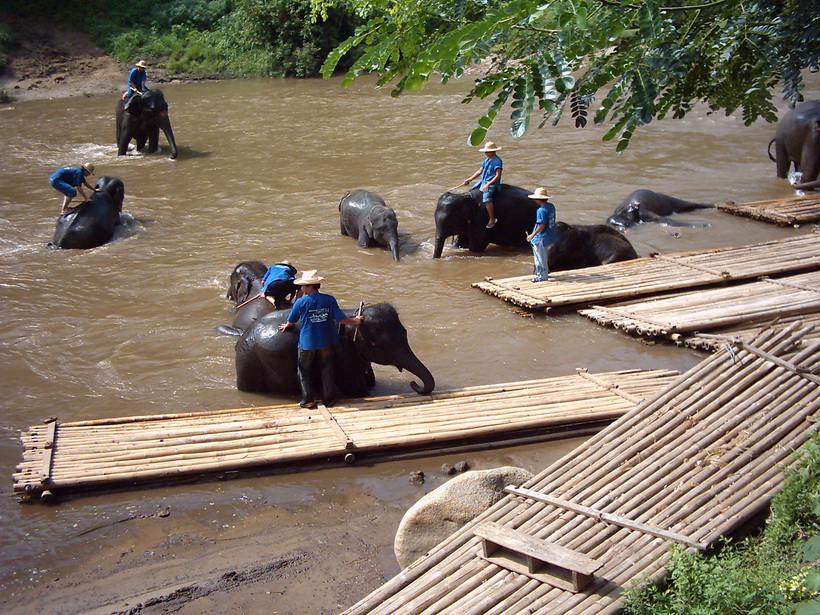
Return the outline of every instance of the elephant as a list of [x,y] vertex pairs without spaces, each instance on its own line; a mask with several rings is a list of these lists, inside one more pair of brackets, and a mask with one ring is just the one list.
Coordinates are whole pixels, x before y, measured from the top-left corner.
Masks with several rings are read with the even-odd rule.
[[483,252],[490,243],[507,246],[522,247],[527,246],[526,235],[534,228],[538,206],[534,200],[528,198],[531,192],[517,186],[502,184],[499,191],[493,198],[494,213],[498,223],[491,229],[487,229],[486,225],[489,219],[486,208],[481,201],[481,193],[477,188],[464,193],[445,192],[438,200],[434,216],[436,229],[433,258],[440,258],[446,237],[456,236],[455,244],[474,252]]
[[118,155],[126,155],[130,140],[135,139],[138,151],[144,151],[147,140],[149,154],[158,151],[159,143],[159,130],[162,129],[171,147],[170,159],[177,159],[178,151],[168,113],[168,105],[163,94],[159,89],[147,90],[143,95],[135,94],[127,101],[119,100],[116,106],[116,137],[118,149]]
[[355,190],[344,195],[339,203],[341,234],[357,239],[359,247],[366,248],[375,244],[387,247],[391,250],[394,260],[400,261],[398,245],[398,223],[394,210],[386,206],[384,200],[378,195],[365,190]]
[[79,204],[73,211],[60,215],[57,221],[54,237],[48,247],[71,249],[88,249],[100,246],[112,239],[117,226],[121,225],[121,215],[124,198],[124,184],[118,177],[102,176],[94,186],[101,190],[92,194],[90,200]]
[[641,189],[633,192],[617,207],[607,223],[621,230],[639,223],[650,222],[657,222],[671,226],[699,226],[674,220],[668,217],[672,214],[703,209],[712,209],[717,206],[713,203],[699,203],[682,200],[671,196],[645,189]]
[[[267,265],[257,260],[243,262],[237,265],[231,274],[229,286],[226,296],[235,302],[237,309],[231,328],[241,332],[245,330],[259,318],[275,310],[274,306],[263,298],[248,301],[259,294],[262,289],[262,279],[267,270]],[[219,330],[224,333],[233,333],[221,326]]]
[[[421,379],[421,385],[411,380],[410,387],[420,395],[430,395],[435,387],[435,379],[429,370],[417,357],[409,345],[406,330],[392,304],[380,303],[364,307],[362,311],[363,323],[357,327],[340,325],[340,342],[334,349],[335,379],[340,392],[347,397],[363,397],[376,383],[371,363],[396,366],[401,371],[405,369]],[[257,320],[240,336],[235,347],[237,387],[240,391],[255,392],[293,393],[300,391],[297,373],[297,352],[299,333],[299,324],[281,332],[277,326],[287,320],[288,310],[273,311]],[[353,316],[355,311],[344,311],[349,316]]]
[[[770,141],[768,151],[770,159],[776,161],[776,173],[778,178],[786,178],[793,162],[795,171],[802,175],[794,187],[802,189],[811,189],[819,187],[818,176],[820,172],[820,100],[810,100],[802,103],[785,113],[778,123],[775,138]],[[771,153],[771,144],[775,143],[775,158]]]
[[556,226],[557,240],[550,249],[548,259],[549,271],[557,271],[575,269],[595,266],[638,258],[637,254],[632,245],[624,235],[611,227],[604,224],[594,225],[570,225],[563,222],[557,222]]

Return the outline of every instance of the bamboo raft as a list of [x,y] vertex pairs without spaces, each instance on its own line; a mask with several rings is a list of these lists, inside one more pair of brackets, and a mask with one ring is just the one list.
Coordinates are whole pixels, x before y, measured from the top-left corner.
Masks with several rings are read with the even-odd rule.
[[718,209],[725,212],[783,226],[791,226],[820,221],[820,195],[816,194],[807,195],[784,199],[768,200],[739,204],[732,202],[717,205]]
[[[345,615],[495,615],[524,613],[573,615],[608,614],[620,611],[622,591],[631,584],[664,577],[672,543],[687,549],[709,550],[721,536],[731,535],[765,511],[782,482],[781,468],[816,428],[820,406],[820,348],[817,343],[796,352],[806,331],[795,328],[769,330],[750,342],[737,343],[733,351],[714,354],[522,486],[509,488],[507,496],[348,610]],[[790,361],[782,360],[783,353],[791,353]]]
[[531,281],[531,275],[499,279],[488,278],[471,286],[512,304],[533,310],[547,310],[559,307],[582,306],[683,289],[719,285],[734,280],[744,280],[770,275],[820,268],[820,234],[812,233],[785,239],[740,247],[715,249],[654,256],[594,267],[551,273],[549,281],[536,283]]
[[635,369],[594,375],[582,370],[569,376],[437,392],[430,396],[398,395],[347,401],[344,405],[308,410],[289,405],[59,423],[55,420],[31,427],[20,435],[25,448],[22,461],[13,477],[15,492],[32,497],[70,491],[79,492],[97,488],[173,481],[211,474],[262,468],[293,472],[298,465],[318,460],[323,463],[355,461],[355,457],[382,458],[409,451],[435,450],[448,445],[488,447],[500,440],[511,446],[517,438],[544,438],[544,434],[590,434],[618,417],[676,377],[676,371]]
[[663,297],[578,310],[580,314],[600,324],[613,327],[634,335],[667,338],[697,331],[704,332],[721,327],[736,326],[751,322],[769,321],[778,318],[807,314],[820,314],[820,270],[773,279],[767,278],[737,286],[690,291]]
[[820,341],[820,313],[815,313],[758,322],[753,322],[716,328],[707,333],[696,332],[689,334],[673,334],[672,339],[676,344],[695,349],[713,352],[733,341],[749,339],[761,334],[765,330],[779,326],[787,326],[800,321],[806,326],[815,327],[812,331],[804,336],[803,343],[811,343]]

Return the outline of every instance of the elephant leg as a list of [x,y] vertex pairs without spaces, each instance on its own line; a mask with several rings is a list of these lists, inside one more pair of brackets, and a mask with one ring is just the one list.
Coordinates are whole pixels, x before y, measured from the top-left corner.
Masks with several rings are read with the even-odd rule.
[[159,138],[159,127],[149,130],[148,139],[148,153],[154,153],[158,151],[159,145],[158,146]]
[[776,168],[777,177],[782,178],[786,178],[791,164],[791,161],[787,150],[785,144],[778,140],[776,143]]
[[128,128],[122,130],[118,130],[118,155],[127,155],[128,146],[133,136],[131,132]]
[[820,144],[808,138],[801,152],[801,168],[802,172],[801,183],[807,183],[816,181],[820,172]]
[[143,152],[145,149],[146,139],[147,141],[146,135],[143,133],[134,136],[135,139],[137,151]]

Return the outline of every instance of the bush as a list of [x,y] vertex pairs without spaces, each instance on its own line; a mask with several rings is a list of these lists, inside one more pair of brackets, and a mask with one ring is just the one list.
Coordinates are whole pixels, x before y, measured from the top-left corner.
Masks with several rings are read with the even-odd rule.
[[807,564],[803,557],[804,546],[809,539],[816,540],[820,530],[820,437],[816,432],[798,455],[795,463],[787,470],[782,491],[773,498],[770,518],[762,535],[733,546],[725,546],[717,555],[709,556],[673,548],[666,587],[646,585],[629,590],[626,595],[625,610],[626,615],[721,615],[731,613],[770,615],[819,612],[820,577],[812,563],[815,553],[810,553]]

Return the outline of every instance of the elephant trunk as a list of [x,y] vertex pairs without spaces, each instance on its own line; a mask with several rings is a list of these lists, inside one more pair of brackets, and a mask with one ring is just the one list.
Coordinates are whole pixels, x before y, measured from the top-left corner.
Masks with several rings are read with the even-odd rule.
[[438,233],[437,231],[435,239],[433,258],[436,259],[441,257],[446,237],[443,233]]
[[159,123],[168,141],[171,148],[171,152],[170,159],[176,159],[178,155],[178,151],[170,121],[169,116],[167,112],[162,112],[159,116]]
[[399,250],[398,240],[397,236],[391,236],[388,241],[388,245],[395,261],[400,261],[400,257]]
[[423,385],[419,386],[415,381],[411,381],[410,385],[413,390],[420,395],[430,395],[433,391],[435,387],[435,380],[432,374],[426,366],[410,351],[410,356],[404,361],[403,365],[396,365],[400,370],[404,369],[421,379]]

